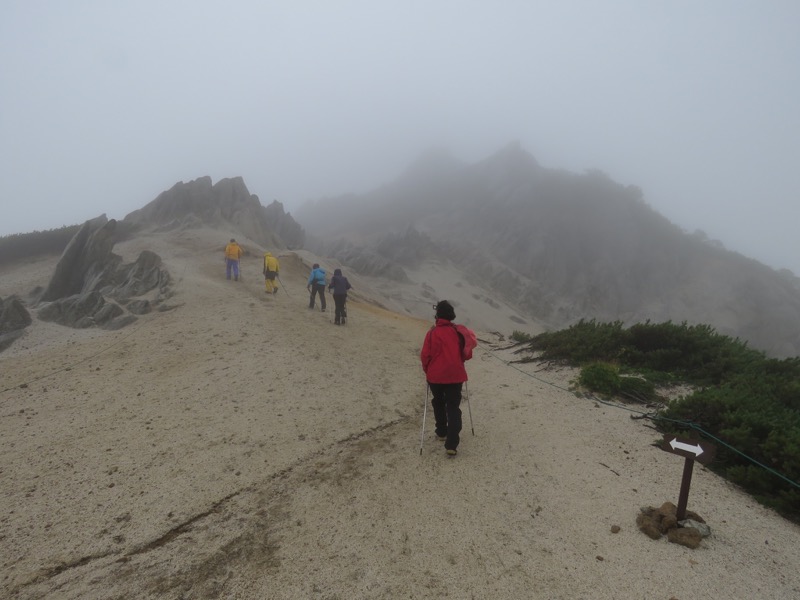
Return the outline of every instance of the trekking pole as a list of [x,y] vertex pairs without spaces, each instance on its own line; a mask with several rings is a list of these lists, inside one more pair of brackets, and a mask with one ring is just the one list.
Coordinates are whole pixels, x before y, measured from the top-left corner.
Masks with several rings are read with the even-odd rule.
[[470,423],[473,436],[475,435],[474,428],[471,411],[471,406],[469,397],[468,384],[469,383],[465,382],[465,387],[468,410],[470,419]]
[[425,423],[427,410],[428,401],[428,397],[430,389],[428,384],[426,382],[426,395],[424,403],[424,408],[422,426],[420,448],[420,455],[422,455],[424,440]]
[[283,288],[286,293],[288,299],[289,298],[291,301],[291,297],[288,293],[286,286],[285,286],[280,278],[279,274],[276,275],[277,279]]

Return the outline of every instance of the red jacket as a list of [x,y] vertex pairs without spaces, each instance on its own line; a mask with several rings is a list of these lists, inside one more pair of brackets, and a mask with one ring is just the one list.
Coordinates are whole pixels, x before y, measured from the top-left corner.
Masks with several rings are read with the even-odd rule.
[[431,328],[426,335],[420,354],[423,369],[428,383],[463,383],[468,379],[462,358],[459,338],[456,330],[449,320],[437,319],[435,327]]

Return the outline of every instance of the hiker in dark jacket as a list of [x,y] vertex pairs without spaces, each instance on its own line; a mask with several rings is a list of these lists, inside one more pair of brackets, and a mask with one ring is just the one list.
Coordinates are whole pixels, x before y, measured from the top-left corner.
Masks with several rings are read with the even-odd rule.
[[334,325],[345,324],[347,316],[346,311],[346,305],[347,291],[352,287],[346,277],[342,275],[341,269],[336,268],[328,288],[332,293],[335,305],[335,316]]
[[460,407],[463,383],[468,379],[462,356],[461,342],[456,328],[452,323],[456,317],[453,306],[444,299],[436,305],[436,324],[427,333],[421,350],[420,357],[427,382],[432,394],[432,404],[435,420],[435,432],[438,439],[445,441],[445,448],[448,455],[455,456],[460,440],[459,434],[462,428],[462,415]]
[[326,273],[324,269],[322,269],[318,263],[314,263],[308,281],[307,289],[310,293],[309,309],[314,309],[315,305],[315,297],[318,293],[320,300],[321,311],[326,311],[325,285],[326,283]]

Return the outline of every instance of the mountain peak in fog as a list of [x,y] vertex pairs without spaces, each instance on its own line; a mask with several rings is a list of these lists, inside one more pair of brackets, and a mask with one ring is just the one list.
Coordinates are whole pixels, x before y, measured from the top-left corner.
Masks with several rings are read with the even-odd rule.
[[444,261],[464,271],[463,283],[470,285],[470,295],[481,294],[506,303],[527,318],[557,329],[582,319],[619,320],[629,323],[651,320],[712,324],[722,334],[741,337],[774,356],[796,356],[800,347],[800,295],[797,280],[783,277],[765,266],[687,234],[648,205],[640,188],[622,185],[597,169],[581,174],[543,167],[515,141],[482,161],[455,169],[446,154],[435,154],[415,164],[398,181],[347,202],[337,201],[316,204],[308,230],[320,238],[316,253],[328,253],[355,266],[357,250],[348,246],[346,254],[325,242],[335,237],[359,244],[370,265],[380,264],[376,256],[400,268],[420,268],[425,261]]
[[428,182],[448,179],[465,167],[465,163],[455,158],[448,148],[436,146],[425,151],[408,166],[398,179],[399,182]]

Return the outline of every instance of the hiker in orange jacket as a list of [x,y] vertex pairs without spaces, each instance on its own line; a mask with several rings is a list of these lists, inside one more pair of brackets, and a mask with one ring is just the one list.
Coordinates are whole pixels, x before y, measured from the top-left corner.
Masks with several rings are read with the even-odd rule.
[[445,448],[448,455],[455,456],[460,440],[459,434],[462,428],[462,415],[460,407],[463,383],[468,379],[462,356],[462,350],[458,332],[452,322],[456,316],[453,306],[444,299],[436,305],[436,324],[426,334],[420,354],[420,358],[427,382],[432,394],[432,403],[435,420],[435,432],[438,439],[445,441]]
[[244,253],[243,249],[237,243],[234,238],[231,238],[230,242],[226,245],[224,253],[226,266],[226,279],[231,280],[231,273],[233,273],[234,279],[237,282],[239,278],[239,262],[241,257]]

